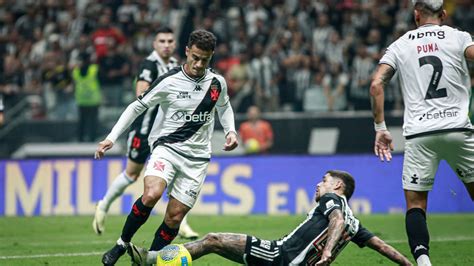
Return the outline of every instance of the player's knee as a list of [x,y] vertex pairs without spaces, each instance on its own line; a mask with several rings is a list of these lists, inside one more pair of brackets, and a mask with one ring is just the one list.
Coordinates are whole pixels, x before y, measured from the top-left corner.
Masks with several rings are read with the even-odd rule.
[[142,202],[147,206],[154,206],[158,201],[161,197],[161,195],[159,192],[159,191],[152,189],[146,189],[143,194],[142,198]]

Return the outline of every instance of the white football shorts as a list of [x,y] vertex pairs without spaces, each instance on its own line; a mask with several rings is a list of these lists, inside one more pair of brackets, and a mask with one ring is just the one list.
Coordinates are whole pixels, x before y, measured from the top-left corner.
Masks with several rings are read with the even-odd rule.
[[148,161],[144,175],[147,176],[157,176],[163,178],[167,184],[167,190],[168,196],[172,196],[179,201],[189,207],[192,208],[195,203],[204,182],[207,172],[209,161],[201,160],[192,160],[181,155],[169,148],[161,145],[154,149]]
[[402,180],[404,189],[415,191],[430,191],[433,187],[435,175],[441,160],[446,160],[447,162],[462,182],[467,183],[474,182],[474,137],[473,132],[452,132],[429,135],[406,140],[405,145],[405,149]]

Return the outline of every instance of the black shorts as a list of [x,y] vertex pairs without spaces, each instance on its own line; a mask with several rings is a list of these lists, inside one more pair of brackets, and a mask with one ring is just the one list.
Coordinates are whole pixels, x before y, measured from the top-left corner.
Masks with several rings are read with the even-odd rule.
[[281,247],[276,244],[276,241],[272,240],[264,240],[251,236],[247,235],[247,239],[246,244],[244,258],[246,265],[255,266],[284,266],[284,260],[282,257]]
[[150,148],[148,144],[148,135],[144,135],[140,134],[140,126],[132,126],[128,136],[127,147],[127,155],[130,160],[138,164],[144,164],[149,156],[150,154]]

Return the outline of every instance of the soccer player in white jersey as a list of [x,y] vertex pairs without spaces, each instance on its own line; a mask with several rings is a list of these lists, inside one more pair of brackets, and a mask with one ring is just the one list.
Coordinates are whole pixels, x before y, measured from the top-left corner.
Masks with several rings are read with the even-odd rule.
[[[103,233],[105,229],[105,219],[110,206],[114,201],[124,193],[125,189],[138,179],[146,161],[150,153],[150,148],[148,142],[148,137],[157,114],[158,110],[158,106],[152,106],[139,116],[133,123],[130,130],[127,143],[128,147],[126,169],[116,177],[104,196],[97,204],[92,226],[95,233],[99,235]],[[161,27],[157,31],[153,44],[154,50],[143,60],[138,73],[136,85],[136,93],[137,97],[146,91],[149,87],[151,83],[159,77],[178,65],[178,60],[172,56],[176,47],[174,34],[172,29],[168,27]],[[197,238],[198,234],[191,228],[187,222],[187,215],[180,224],[179,235],[184,238],[189,239]]]
[[468,115],[469,98],[471,98],[470,79],[466,59],[474,61],[474,43],[468,33],[441,24],[446,16],[442,0],[413,0],[415,21],[418,28],[408,32],[389,46],[381,60],[372,82],[370,89],[376,134],[374,148],[375,153],[382,161],[391,159],[392,138],[384,122],[384,89],[397,70],[405,105],[403,132],[406,139],[402,181],[407,206],[406,219],[406,229],[412,254],[419,265],[431,265],[429,257],[429,236],[426,220],[426,213],[428,192],[432,189],[434,179],[440,160],[446,160],[464,184],[470,196],[474,201],[474,143],[473,128]]
[[137,100],[129,105],[119,119],[106,139],[99,143],[95,156],[99,160],[104,154],[139,115],[149,108],[159,104],[160,109],[154,123],[148,140],[152,150],[145,172],[143,195],[135,201],[124,225],[121,236],[114,247],[103,255],[102,261],[103,265],[113,265],[125,252],[133,236],[140,226],[145,223],[153,207],[167,188],[169,199],[164,220],[157,230],[150,250],[158,250],[170,243],[176,236],[182,219],[195,203],[204,182],[211,153],[211,138],[213,133],[216,109],[225,132],[226,139],[224,150],[229,151],[235,149],[238,145],[233,113],[227,92],[227,86],[223,77],[213,72],[208,66],[215,49],[216,37],[204,29],[191,32],[186,49],[186,64],[173,69],[153,82],[148,90],[139,96]]
[[[237,263],[254,266],[322,265],[329,265],[350,241],[356,244],[361,248],[367,246],[400,265],[412,265],[406,257],[362,226],[360,222],[353,214],[348,204],[349,200],[355,190],[355,182],[353,176],[346,172],[337,170],[331,170],[326,172],[322,180],[315,188],[315,197],[316,205],[308,214],[306,218],[300,225],[287,235],[277,240],[263,240],[251,235],[228,233],[208,233],[204,238],[197,241],[185,243],[184,247],[188,250],[193,260],[210,253],[215,253]],[[132,261],[140,265],[156,263],[159,252],[145,250],[130,243],[128,254],[132,257]]]

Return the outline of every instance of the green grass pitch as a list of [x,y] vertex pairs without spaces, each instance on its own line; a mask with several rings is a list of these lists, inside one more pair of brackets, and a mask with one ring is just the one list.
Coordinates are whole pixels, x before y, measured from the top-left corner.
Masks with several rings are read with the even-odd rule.
[[[101,236],[97,236],[92,232],[91,225],[92,217],[82,216],[62,217],[0,217],[0,265],[100,265],[101,254],[111,247],[120,234],[121,228],[126,216],[109,216],[107,222],[107,231]],[[431,258],[434,265],[474,265],[474,214],[437,215],[429,214],[428,223],[431,234]],[[204,216],[190,215],[189,220],[194,229],[201,233],[222,231],[244,233],[251,234],[264,239],[274,239],[282,236],[289,232],[303,220],[305,216]],[[403,215],[370,215],[359,217],[364,226],[397,248],[413,262],[408,247],[405,234]],[[367,248],[359,249],[355,244],[350,244],[332,265],[394,265],[390,261]],[[162,217],[154,216],[140,229],[132,241],[139,245],[149,246],[156,228],[161,223]],[[237,265],[215,255],[208,255],[194,262],[193,265]],[[130,265],[129,256],[124,255],[116,265]],[[178,238],[175,242],[184,242]]]

